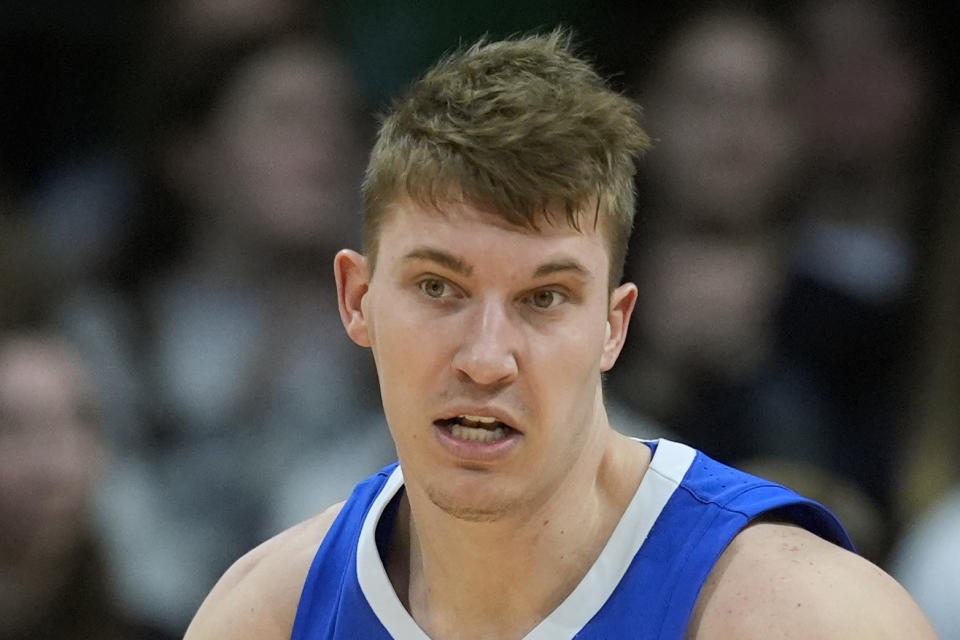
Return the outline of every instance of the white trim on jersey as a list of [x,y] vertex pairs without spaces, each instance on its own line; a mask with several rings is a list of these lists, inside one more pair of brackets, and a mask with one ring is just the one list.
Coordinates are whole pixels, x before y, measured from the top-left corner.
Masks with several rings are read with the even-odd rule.
[[[556,609],[525,636],[524,640],[557,640],[573,638],[596,614],[613,593],[670,498],[691,466],[696,454],[693,448],[660,438],[647,472],[600,555],[578,585]],[[376,547],[376,527],[384,510],[403,485],[402,470],[397,466],[372,504],[363,524],[358,543],[357,566],[358,582],[374,613],[392,637],[414,640],[430,640],[400,602],[390,582]]]

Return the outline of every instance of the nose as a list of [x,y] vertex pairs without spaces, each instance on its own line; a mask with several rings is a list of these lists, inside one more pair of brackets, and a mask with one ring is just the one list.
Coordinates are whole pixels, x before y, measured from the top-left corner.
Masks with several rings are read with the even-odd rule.
[[502,304],[494,301],[482,302],[469,322],[464,323],[462,340],[453,360],[453,368],[480,386],[496,386],[508,383],[514,380],[518,373],[517,351],[520,338],[518,329]]

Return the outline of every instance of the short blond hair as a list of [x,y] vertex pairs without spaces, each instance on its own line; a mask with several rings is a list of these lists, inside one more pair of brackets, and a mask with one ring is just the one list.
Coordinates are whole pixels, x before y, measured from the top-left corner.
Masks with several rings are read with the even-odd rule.
[[547,34],[494,42],[482,41],[444,57],[395,101],[381,124],[363,181],[364,247],[372,267],[376,260],[379,230],[390,205],[405,197],[440,211],[444,204],[461,201],[501,217],[518,226],[537,229],[540,222],[558,223],[550,217],[563,210],[566,223],[579,230],[583,213],[590,212],[605,231],[610,255],[610,287],[619,284],[634,216],[636,159],[649,147],[649,138],[640,123],[640,106],[612,89],[588,62],[576,56],[569,31],[557,29]]

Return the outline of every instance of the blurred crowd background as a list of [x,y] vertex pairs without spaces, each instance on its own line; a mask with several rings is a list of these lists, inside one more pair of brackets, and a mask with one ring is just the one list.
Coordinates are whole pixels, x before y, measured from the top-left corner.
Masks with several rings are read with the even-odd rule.
[[0,638],[176,639],[218,576],[246,549],[347,495],[351,487],[395,456],[380,408],[372,359],[345,337],[337,314],[331,264],[336,249],[359,246],[358,182],[380,109],[441,53],[485,34],[495,37],[568,25],[606,77],[641,103],[655,146],[640,170],[638,215],[627,271],[642,291],[625,353],[606,383],[614,425],[631,435],[681,438],[717,458],[791,485],[831,506],[850,528],[862,552],[902,579],[947,639],[960,634],[960,246],[960,81],[954,67],[959,50],[949,5],[874,0],[634,3],[600,0],[362,2],[291,0],[40,0],[0,3],[0,552]]

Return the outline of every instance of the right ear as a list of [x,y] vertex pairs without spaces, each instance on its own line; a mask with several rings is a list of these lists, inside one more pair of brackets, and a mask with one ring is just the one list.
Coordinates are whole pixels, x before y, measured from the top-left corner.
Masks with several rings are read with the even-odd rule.
[[355,251],[347,249],[343,249],[336,254],[334,261],[334,270],[337,289],[339,313],[347,333],[356,344],[366,347],[371,347],[370,335],[367,319],[364,314],[362,302],[369,288],[370,274],[366,258]]

